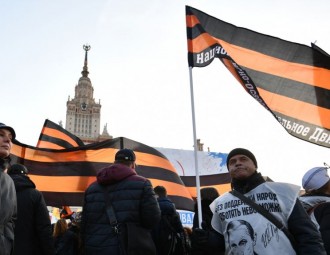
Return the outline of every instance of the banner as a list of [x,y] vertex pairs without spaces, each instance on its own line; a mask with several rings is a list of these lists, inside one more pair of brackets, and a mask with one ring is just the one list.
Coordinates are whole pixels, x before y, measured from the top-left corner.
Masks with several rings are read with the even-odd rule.
[[[217,189],[220,195],[221,194],[231,190],[231,179],[226,165],[227,153],[213,152],[197,151],[200,184],[200,188],[209,187],[213,187]],[[176,170],[186,187],[189,191],[192,197],[197,197],[196,186],[196,181],[194,159],[194,151],[190,150],[173,149],[163,148],[156,148],[155,148],[167,157],[167,158],[172,164]]]
[[178,175],[175,169],[165,156],[153,148],[138,142],[122,137],[87,145],[60,150],[56,149],[48,149],[29,146],[15,140],[11,153],[13,163],[20,163],[25,165],[29,171],[29,177],[35,182],[37,189],[42,192],[48,206],[53,206],[60,207],[64,205],[77,206],[82,206],[84,193],[87,187],[96,180],[96,173],[102,168],[114,162],[115,153],[121,148],[130,148],[135,152],[138,166],[136,170],[138,174],[147,178],[151,181],[153,186],[161,185],[166,187],[169,197],[175,204],[178,209],[187,210],[193,210],[194,202],[189,192]]
[[210,16],[194,8],[186,6],[186,18],[189,67],[204,67],[208,65],[216,58],[220,60],[249,94],[271,113],[282,126],[292,135],[303,140],[325,147],[330,147],[330,56],[320,48],[312,44],[312,47],[287,41],[271,36],[263,34],[244,28],[238,27]]

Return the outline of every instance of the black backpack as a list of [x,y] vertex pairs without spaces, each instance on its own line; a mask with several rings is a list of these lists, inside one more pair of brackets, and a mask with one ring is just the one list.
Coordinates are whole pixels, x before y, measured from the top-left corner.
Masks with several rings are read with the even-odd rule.
[[159,225],[156,243],[157,249],[159,255],[181,255],[186,254],[185,249],[185,242],[184,233],[180,219],[178,215],[162,215]]

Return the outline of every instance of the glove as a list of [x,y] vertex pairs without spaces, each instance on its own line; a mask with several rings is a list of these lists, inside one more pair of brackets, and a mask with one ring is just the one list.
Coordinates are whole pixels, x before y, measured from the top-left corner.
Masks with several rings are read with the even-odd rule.
[[209,236],[209,232],[205,230],[197,228],[195,229],[193,229],[193,231],[191,235],[191,239],[192,249],[195,250],[206,250],[207,248]]

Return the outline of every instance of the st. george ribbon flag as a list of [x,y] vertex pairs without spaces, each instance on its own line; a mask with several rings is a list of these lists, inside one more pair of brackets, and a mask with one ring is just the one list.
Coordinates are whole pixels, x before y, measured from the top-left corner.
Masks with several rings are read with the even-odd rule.
[[189,67],[204,67],[208,65],[217,57],[221,61],[249,94],[270,112],[289,134],[306,141],[325,147],[330,147],[330,56],[324,51],[315,45],[308,46],[284,40],[227,23],[189,6],[186,6],[186,18]]
[[81,146],[76,146],[72,139],[70,142],[72,145],[64,144],[70,148],[62,149],[54,149],[55,147],[63,145],[61,137],[70,136],[74,138],[74,135],[66,132],[59,126],[51,122],[46,122],[38,141],[44,141],[44,132],[47,131],[47,144],[39,143],[41,145],[46,145],[51,148],[39,148],[23,144],[15,140],[11,153],[12,163],[20,163],[25,165],[29,170],[29,177],[35,182],[36,186],[43,194],[47,205],[60,207],[64,205],[77,206],[82,206],[84,193],[86,189],[92,182],[96,181],[96,175],[99,170],[114,162],[115,155],[119,148],[129,148],[135,151],[137,162],[137,173],[149,179],[154,187],[158,185],[165,186],[171,199],[176,205],[178,209],[193,211],[194,202],[191,195],[180,178],[173,166],[164,155],[155,149],[146,145],[127,138],[121,137],[116,138]]

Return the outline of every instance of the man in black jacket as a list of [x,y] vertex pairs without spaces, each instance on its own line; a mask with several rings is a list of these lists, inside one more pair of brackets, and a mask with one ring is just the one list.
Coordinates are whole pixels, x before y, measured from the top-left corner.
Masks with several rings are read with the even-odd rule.
[[17,197],[17,219],[15,222],[15,233],[14,254],[21,255],[19,254],[32,255],[54,255],[52,229],[48,210],[42,194],[41,192],[37,190],[35,185],[32,180],[28,176],[28,170],[24,165],[18,164],[13,164],[8,170],[7,172],[13,180],[15,185]]
[[166,188],[163,186],[155,186],[154,190],[157,196],[158,203],[161,211],[161,219],[159,223],[154,227],[153,232],[153,238],[155,242],[157,250],[157,255],[185,255],[188,253],[187,246],[185,242],[183,225],[182,225],[179,214],[176,210],[175,204],[168,198]]
[[[125,254],[121,252],[122,244],[118,239],[116,226],[111,227],[107,212],[108,205],[107,200],[111,203],[116,219],[120,226],[124,226],[127,223],[134,223],[150,231],[160,221],[160,211],[153,188],[149,180],[137,174],[135,170],[136,166],[135,162],[136,158],[135,153],[129,149],[123,149],[116,152],[114,164],[100,170],[97,175],[97,181],[91,184],[85,192],[83,211],[82,210],[81,231],[82,239],[85,255],[106,255],[110,254],[115,255]],[[138,248],[135,254],[154,254],[155,251],[150,253],[142,248]],[[150,236],[149,242],[154,246],[153,241]],[[135,239],[139,239],[136,235]]]
[[[213,202],[210,207],[213,213],[212,223],[212,227],[223,236],[222,243],[223,249],[229,254],[235,254],[238,250],[248,252],[248,248],[243,241],[238,245],[233,245],[229,241],[228,225],[235,221],[242,220],[246,221],[252,226],[255,237],[254,252],[258,254],[276,255],[281,254],[292,255],[297,254],[302,255],[319,254],[326,255],[321,237],[319,233],[302,206],[298,198],[300,187],[296,185],[272,182],[266,182],[262,176],[257,170],[258,165],[255,156],[248,150],[241,148],[236,148],[229,153],[227,159],[227,167],[232,179],[232,189],[242,194],[264,208],[286,227],[294,238],[293,244],[283,231],[253,208],[234,195],[228,192],[222,195]],[[230,232],[230,237],[239,236],[240,232]],[[207,244],[212,245],[204,237],[199,238]]]

